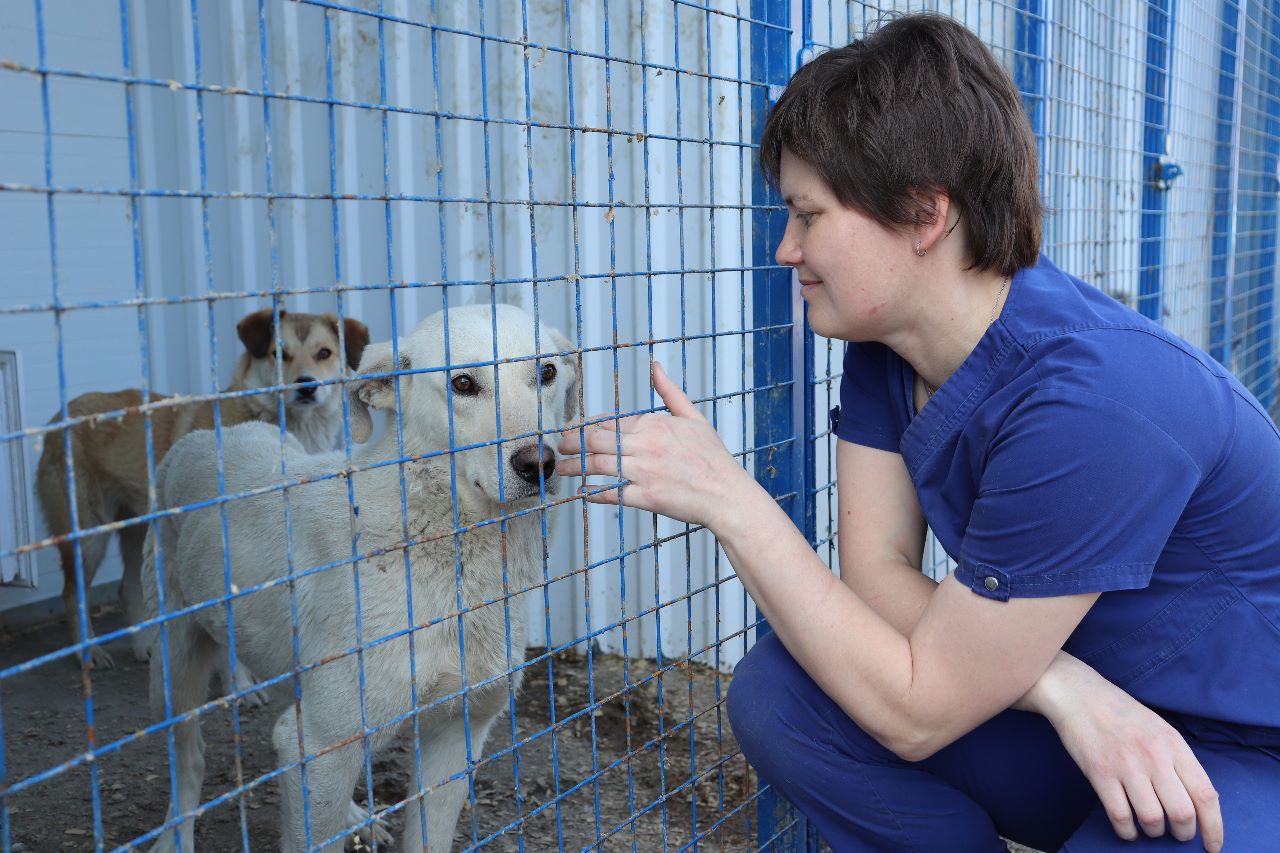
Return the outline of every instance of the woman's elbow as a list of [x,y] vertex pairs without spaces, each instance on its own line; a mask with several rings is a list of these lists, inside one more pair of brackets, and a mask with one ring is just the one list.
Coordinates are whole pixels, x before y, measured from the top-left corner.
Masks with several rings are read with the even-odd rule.
[[892,731],[876,738],[882,745],[900,759],[910,763],[915,763],[928,759],[955,740],[957,735],[944,727],[924,724],[908,724],[894,727]]
[[882,744],[901,760],[911,763],[920,762],[934,755],[941,747],[926,737],[904,737]]

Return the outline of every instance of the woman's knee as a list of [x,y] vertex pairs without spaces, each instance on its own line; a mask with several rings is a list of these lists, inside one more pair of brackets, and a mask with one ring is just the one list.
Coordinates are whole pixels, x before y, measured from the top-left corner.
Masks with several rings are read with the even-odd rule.
[[826,697],[784,647],[776,635],[771,633],[760,639],[736,666],[726,700],[727,713],[735,736],[744,752],[753,763],[757,763],[787,740],[783,732],[790,730],[813,731],[814,706]]

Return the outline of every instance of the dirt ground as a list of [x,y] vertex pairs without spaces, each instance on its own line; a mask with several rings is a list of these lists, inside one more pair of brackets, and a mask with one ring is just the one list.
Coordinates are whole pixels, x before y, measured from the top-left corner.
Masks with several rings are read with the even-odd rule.
[[[518,748],[519,788],[511,755],[482,763],[475,773],[473,801],[461,812],[454,850],[533,851],[598,849],[643,851],[680,850],[697,840],[697,850],[755,850],[755,777],[738,751],[720,703],[730,678],[698,665],[677,666],[645,682],[656,670],[654,661],[629,661],[613,656],[584,654],[562,653],[551,658],[557,724],[552,731],[547,658],[529,668],[517,701],[516,741],[540,735]],[[69,761],[88,748],[82,674],[66,658],[0,682],[5,783],[13,785]],[[166,736],[151,733],[93,761],[99,797],[99,817],[104,849],[134,849],[131,842],[162,822],[170,796]],[[7,806],[7,837],[15,851],[95,850],[95,823],[90,766],[79,763],[2,800]],[[278,850],[277,795],[274,783],[267,782],[212,809],[196,822],[198,851]],[[92,675],[94,729],[99,750],[149,725],[147,665],[135,662],[127,647],[112,648],[118,668]],[[205,802],[237,786],[230,709],[220,709],[205,716],[206,761]],[[269,735],[278,707],[240,710],[243,779],[254,780],[276,765]],[[407,741],[374,762],[374,798],[379,810],[402,800],[412,772],[412,751]],[[7,668],[65,645],[65,625],[57,621],[34,631],[0,636],[0,668]],[[495,726],[484,754],[511,749],[511,722],[505,715]],[[94,620],[101,630],[119,627],[119,616],[109,610]],[[387,820],[394,837],[399,833],[399,811]],[[592,685],[597,708],[565,719],[591,706]],[[355,799],[365,799],[361,783]]]

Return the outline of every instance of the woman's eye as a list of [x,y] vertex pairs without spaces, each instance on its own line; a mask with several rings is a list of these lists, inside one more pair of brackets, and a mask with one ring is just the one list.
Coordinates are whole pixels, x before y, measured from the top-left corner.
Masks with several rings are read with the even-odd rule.
[[454,377],[451,384],[454,390],[459,394],[470,395],[476,393],[477,389],[476,384],[472,377],[464,374]]
[[796,213],[795,217],[803,226],[808,227],[810,224],[814,214],[810,213]]
[[331,350],[327,348],[323,348],[318,351],[317,356],[317,360],[325,360],[329,358],[332,354]]
[[557,374],[557,369],[555,365],[549,363],[543,365],[540,372],[540,376],[542,384],[549,384],[554,380]]

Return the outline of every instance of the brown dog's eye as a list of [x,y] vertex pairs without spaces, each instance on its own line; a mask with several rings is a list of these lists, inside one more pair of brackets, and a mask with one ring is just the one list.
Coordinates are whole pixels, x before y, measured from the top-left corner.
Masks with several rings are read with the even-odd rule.
[[329,358],[332,354],[331,350],[327,348],[323,348],[318,351],[317,356],[316,356],[318,360],[325,360]]
[[475,382],[471,376],[463,374],[455,377],[452,381],[452,387],[458,394],[471,395],[477,393],[477,387]]
[[[286,363],[291,361],[292,357],[288,351],[286,350],[283,355],[283,359]],[[277,352],[273,347],[270,353],[270,357],[274,360],[277,356]]]
[[542,366],[540,374],[542,384],[549,384],[556,378],[557,372],[557,367],[553,364],[549,363]]

